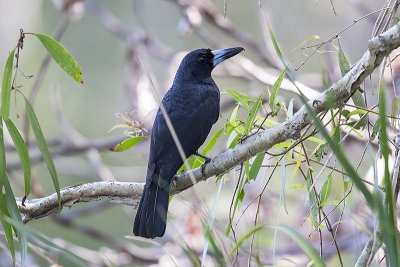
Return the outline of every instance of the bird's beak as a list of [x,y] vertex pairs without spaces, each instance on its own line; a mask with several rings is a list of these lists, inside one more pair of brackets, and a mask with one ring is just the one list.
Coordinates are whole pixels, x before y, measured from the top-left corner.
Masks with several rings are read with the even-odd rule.
[[245,49],[241,47],[236,47],[232,48],[227,48],[218,50],[214,50],[210,52],[213,54],[213,67],[214,67],[223,61],[231,57],[232,57],[241,52]]

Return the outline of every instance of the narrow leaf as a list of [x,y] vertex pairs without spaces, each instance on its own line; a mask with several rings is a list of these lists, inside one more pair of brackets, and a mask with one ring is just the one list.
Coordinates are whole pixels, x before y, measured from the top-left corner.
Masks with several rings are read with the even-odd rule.
[[[348,59],[346,55],[343,51],[339,43],[338,53],[339,65],[341,72],[342,76],[346,75],[348,71],[350,71],[351,67]],[[352,96],[353,103],[357,106],[364,108],[367,108],[362,93],[360,92],[361,88],[359,86]],[[358,125],[360,128],[366,124],[368,116],[361,117],[363,116],[360,113],[360,118],[362,118],[362,123],[361,121]]]
[[271,91],[269,98],[269,105],[271,110],[274,115],[277,113],[276,102],[276,97],[280,88],[282,81],[286,74],[286,68],[279,76],[278,78],[273,85]]
[[346,55],[343,51],[339,42],[338,55],[339,65],[341,72],[342,76],[345,76],[350,69],[351,69],[349,61]]
[[[12,259],[15,266],[15,248],[14,243],[13,230],[11,224],[6,221],[5,217],[9,217],[10,216],[7,208],[5,197],[1,189],[0,191],[0,219],[2,226],[7,242]],[[4,179],[6,179],[5,176]]]
[[111,151],[116,152],[121,152],[127,150],[131,148],[141,141],[147,137],[144,136],[133,136],[135,137],[130,137],[124,140],[110,149]]
[[5,123],[12,139],[19,157],[24,173],[25,192],[25,196],[28,196],[30,192],[31,182],[31,171],[30,160],[28,152],[27,147],[23,139],[18,130],[14,124],[11,120],[7,119]]
[[322,267],[326,266],[324,262],[320,257],[318,252],[317,251],[312,245],[311,243],[306,240],[306,239],[293,229],[287,226],[283,225],[277,225],[276,228],[284,233],[289,236],[292,240],[296,242],[299,247],[304,251],[313,262],[313,264],[317,267]]
[[225,128],[221,128],[214,134],[209,142],[206,146],[202,151],[202,155],[206,155],[215,145],[217,140],[222,134],[224,132]]
[[[10,217],[11,218],[16,221],[22,224],[22,220],[13,192],[8,179],[7,177],[4,181],[5,195],[6,204]],[[21,265],[24,266],[25,261],[27,253],[27,239],[26,232],[24,228],[24,227],[19,228],[17,227],[13,227],[17,235],[19,242],[20,246],[21,260]]]
[[261,107],[262,103],[263,95],[260,95],[255,104],[252,106],[246,121],[245,124],[245,134],[251,133],[250,132],[251,130],[254,122],[256,118],[257,114]]
[[312,228],[313,226],[315,230],[318,226],[317,209],[317,201],[314,190],[312,190],[312,184],[311,173],[312,172],[308,171],[307,178],[307,189],[309,193],[309,199],[310,213],[310,217]]
[[2,119],[7,119],[9,118],[10,106],[11,90],[12,82],[12,78],[13,62],[15,49],[13,50],[12,50],[8,57],[4,70],[2,85],[1,101],[0,106],[1,104],[0,111],[0,116],[4,118]]
[[281,60],[283,63],[284,61],[283,56],[278,42],[276,38],[272,28],[269,23],[267,24],[270,37],[275,50],[275,51]]
[[35,33],[34,35],[39,39],[52,57],[61,68],[75,80],[83,84],[82,75],[82,71],[81,67],[77,61],[73,57],[65,48],[62,44],[52,38],[52,37],[42,34]]
[[249,102],[255,102],[256,100],[256,99],[241,92],[234,90],[227,90],[223,92],[225,92],[229,94],[238,104],[249,109]]
[[294,51],[299,50],[302,48],[307,44],[312,41],[320,39],[321,38],[317,35],[311,35],[292,50],[292,52],[296,52]]
[[61,199],[59,182],[56,170],[48,147],[46,142],[38,120],[36,115],[32,106],[29,102],[27,98],[25,98],[25,103],[26,109],[31,126],[43,158],[46,164],[51,177],[55,189],[58,197],[59,205],[61,205]]
[[224,255],[221,249],[218,245],[215,239],[214,235],[210,229],[207,233],[208,239],[215,255],[214,259],[217,261],[219,267],[220,266],[226,266],[224,258]]
[[292,178],[294,177],[299,169],[300,165],[301,165],[302,161],[303,150],[301,149],[300,148],[299,152],[296,162],[296,164],[294,168],[293,169],[292,174]]
[[374,140],[379,132],[381,125],[381,119],[379,118],[375,121],[374,125],[372,129],[371,140]]
[[258,174],[263,162],[265,155],[266,154],[262,152],[258,154],[257,155],[254,160],[251,166],[249,173],[249,180],[255,180]]
[[321,190],[320,197],[320,202],[322,203],[326,202],[329,198],[331,194],[332,188],[332,175],[331,173],[328,177],[327,181],[324,184]]
[[48,252],[55,252],[63,257],[74,264],[71,266],[80,266],[89,267],[89,264],[85,260],[74,254],[69,250],[62,247],[53,242],[48,238],[42,235],[37,233],[37,231],[31,230],[24,225],[21,220],[16,219],[12,218],[6,218],[6,220],[9,224],[13,225],[13,228],[17,231],[22,231],[31,237],[32,240],[38,241],[43,248]]
[[383,233],[383,239],[386,246],[386,250],[389,263],[390,266],[399,266],[400,255],[397,247],[400,241],[397,229],[396,206],[393,195],[392,185],[389,168],[389,158],[390,152],[388,144],[387,126],[385,117],[386,115],[386,108],[385,89],[382,85],[379,92],[379,117],[381,121],[380,134],[380,146],[384,161],[384,176],[383,180],[385,187],[385,207],[380,211],[383,216],[380,217],[380,223]]
[[236,106],[232,112],[230,117],[229,122],[233,127],[235,127],[237,115],[238,111],[239,105],[236,105]]
[[392,99],[391,110],[391,124],[392,124],[395,129],[396,127],[397,121],[396,117],[398,116],[398,111],[400,103],[400,97],[397,96]]
[[263,226],[261,225],[259,225],[254,227],[245,233],[234,245],[230,250],[228,254],[230,256],[253,234],[257,232],[262,229],[263,229]]
[[326,141],[328,145],[329,145],[336,156],[341,163],[344,169],[349,176],[364,196],[364,197],[367,202],[371,207],[375,207],[373,200],[373,196],[364,183],[354,168],[351,163],[345,155],[340,146],[332,140],[321,121],[316,115],[314,110],[307,104],[306,99],[302,99],[304,104],[307,109],[308,113],[314,121],[314,124],[320,132],[322,136]]
[[307,186],[303,184],[291,184],[289,187],[289,189],[298,189],[307,190]]
[[4,139],[3,122],[1,116],[0,118],[0,192],[2,191],[5,177],[6,177],[6,159],[5,150]]

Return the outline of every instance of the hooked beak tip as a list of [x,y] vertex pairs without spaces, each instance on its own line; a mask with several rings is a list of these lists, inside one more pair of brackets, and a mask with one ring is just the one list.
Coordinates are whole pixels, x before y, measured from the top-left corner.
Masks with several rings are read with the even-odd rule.
[[223,61],[236,55],[245,50],[244,48],[240,47],[235,47],[231,48],[227,48],[218,50],[214,50],[210,52],[214,55],[213,59],[213,67],[214,67]]

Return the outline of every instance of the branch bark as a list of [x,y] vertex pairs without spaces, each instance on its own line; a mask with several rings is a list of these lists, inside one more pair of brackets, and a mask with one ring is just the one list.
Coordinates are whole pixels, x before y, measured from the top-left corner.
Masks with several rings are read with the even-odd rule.
[[[274,145],[289,139],[296,139],[300,138],[302,130],[313,122],[304,105],[292,118],[274,127],[249,137],[242,143],[237,145],[234,149],[230,149],[214,157],[204,168],[204,174],[199,168],[175,177],[172,189],[172,194],[176,194],[185,190],[197,183],[216,175],[220,175],[227,172],[235,166],[270,148]],[[400,45],[400,22],[380,35],[371,39],[368,44],[368,49],[361,58],[346,75],[325,91],[307,103],[318,113],[327,110],[332,104],[337,108],[342,106],[360,85],[381,63],[384,57]],[[61,190],[62,202],[62,207],[69,207],[76,203],[95,201],[105,199],[115,202],[137,206],[144,184],[140,183],[96,182],[68,187]],[[59,211],[56,193],[47,197],[27,200],[24,207],[18,199],[18,204],[21,212],[24,216],[24,221],[40,218]]]

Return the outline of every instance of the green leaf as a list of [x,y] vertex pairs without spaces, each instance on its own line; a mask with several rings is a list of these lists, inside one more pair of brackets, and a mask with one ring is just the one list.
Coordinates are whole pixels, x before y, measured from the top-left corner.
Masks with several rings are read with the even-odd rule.
[[269,34],[273,45],[275,50],[275,51],[281,60],[284,65],[287,65],[284,63],[284,59],[278,42],[276,38],[272,28],[269,23],[267,23],[268,29]]
[[245,124],[245,135],[249,134],[252,128],[254,122],[256,118],[257,114],[261,107],[263,98],[263,95],[260,95],[255,104],[252,106],[246,121]]
[[279,76],[278,78],[273,85],[271,91],[269,98],[269,104],[271,111],[274,114],[272,115],[276,115],[277,111],[277,107],[276,98],[277,95],[284,77],[285,77],[286,73],[286,68]]
[[[399,266],[400,255],[398,255],[399,251],[397,248],[399,238],[397,232],[392,229],[396,229],[396,225],[394,222],[395,206],[393,202],[393,197],[391,187],[390,178],[388,174],[388,167],[385,166],[385,176],[384,181],[387,198],[384,202],[380,195],[380,191],[376,191],[373,195],[368,189],[348,159],[343,152],[340,146],[331,139],[320,119],[316,116],[315,112],[307,103],[305,98],[301,98],[306,107],[310,116],[314,120],[314,124],[328,143],[334,153],[349,177],[361,192],[363,195],[365,200],[372,209],[377,212],[383,235],[383,240],[387,249],[387,256],[390,266]],[[383,155],[389,156],[387,145],[382,144],[387,142],[386,124],[385,115],[385,107],[384,88],[381,86],[379,100],[379,111],[381,122],[381,130],[380,135],[382,156]],[[383,203],[387,203],[388,207],[384,207]]]
[[289,189],[298,189],[307,190],[307,186],[303,184],[291,184],[290,186],[289,184]]
[[400,97],[397,96],[392,99],[391,110],[391,124],[392,124],[395,129],[396,127],[397,120],[396,118],[398,115],[398,111],[400,103]]
[[[178,170],[177,173],[179,174],[183,172],[189,171],[189,170],[193,169],[194,162],[195,162],[197,157],[196,157],[193,155],[191,155],[182,165]],[[187,166],[191,167],[190,168],[188,171]]]
[[40,151],[49,171],[55,189],[58,197],[59,205],[61,208],[61,199],[59,182],[56,170],[48,147],[46,142],[38,120],[36,115],[32,106],[29,102],[27,98],[25,98],[26,111],[34,134]]
[[243,199],[244,201],[245,193],[244,188],[241,188],[241,189],[238,194],[237,199],[238,199],[238,203],[242,203]]
[[295,241],[298,246],[306,253],[313,262],[316,267],[324,267],[325,265],[324,261],[320,258],[319,254],[315,248],[313,247],[311,243],[306,240],[306,239],[293,229],[287,226],[283,225],[277,225],[275,228],[283,232],[287,235],[294,241]]
[[7,127],[14,144],[20,160],[24,173],[25,192],[25,196],[28,196],[30,192],[31,182],[31,173],[30,160],[28,152],[27,147],[23,139],[18,130],[14,124],[11,120],[8,119],[4,121]]
[[215,255],[214,259],[217,261],[219,267],[220,266],[226,266],[224,258],[224,255],[221,249],[218,245],[215,239],[215,237],[213,233],[209,228],[206,233],[206,237],[207,236],[211,246]]
[[331,194],[332,188],[332,175],[331,173],[328,177],[327,181],[324,184],[321,190],[320,197],[320,202],[322,203],[326,202],[329,198]]
[[5,149],[4,140],[3,121],[0,115],[0,192],[2,191],[4,183],[4,180],[6,176],[6,160]]
[[10,106],[11,90],[12,82],[12,78],[13,62],[15,49],[13,50],[12,50],[8,57],[4,70],[2,85],[1,101],[0,116],[4,118],[2,119],[7,119],[9,118]]
[[73,57],[65,48],[62,44],[52,38],[52,37],[42,34],[35,33],[34,35],[39,39],[52,57],[61,68],[75,80],[83,84],[82,75],[82,71],[81,67],[77,61]]
[[124,140],[110,149],[111,151],[116,152],[121,152],[129,149],[136,145],[139,142],[146,138],[145,136],[133,136],[135,137],[130,137]]
[[[10,216],[7,208],[5,197],[2,190],[0,190],[0,219],[7,242],[12,259],[15,266],[15,250],[13,232],[12,225],[5,220],[5,217],[9,217]],[[6,179],[5,176],[4,179]]]
[[245,233],[233,246],[230,250],[228,254],[228,256],[231,256],[246,240],[255,233],[264,228],[263,227],[262,225],[259,225],[254,227]]
[[339,126],[336,126],[333,131],[332,134],[332,138],[333,142],[337,143],[338,145],[340,142],[341,136]]
[[[241,134],[235,134],[235,135],[230,142],[228,146],[228,149],[233,149],[235,147],[242,136]],[[234,134],[233,132],[232,134]]]
[[[9,182],[8,178],[7,177],[4,181],[5,194],[5,198],[7,209],[11,218],[16,221],[22,224],[23,224],[20,212],[16,203],[15,197]],[[20,246],[21,260],[21,265],[24,266],[25,261],[27,253],[27,239],[26,232],[24,227],[19,228],[17,227],[13,227],[17,235],[19,242]]]
[[240,105],[247,108],[248,109],[250,109],[249,102],[255,102],[256,100],[256,99],[241,92],[234,90],[227,90],[223,92],[225,92],[227,93]]
[[224,127],[220,129],[212,136],[212,137],[208,144],[206,146],[202,151],[201,153],[202,155],[206,155],[215,145],[217,140],[221,135],[224,131],[225,129]]
[[183,251],[186,255],[189,260],[190,260],[191,266],[196,267],[201,267],[201,263],[199,257],[198,257],[196,252],[185,242],[184,246],[182,246]]
[[300,165],[301,165],[302,161],[303,150],[301,149],[300,148],[299,152],[296,162],[296,164],[294,168],[293,169],[292,173],[292,177],[294,177],[299,169]]
[[302,48],[307,44],[312,41],[320,39],[321,38],[317,35],[312,35],[306,39],[292,50],[292,52],[294,52]]
[[[358,89],[357,92],[356,90],[352,96],[352,99],[354,103],[357,107],[360,107],[364,109],[367,109],[367,106],[366,106],[364,98],[362,94]],[[360,117],[362,116],[360,113]]]
[[276,148],[285,148],[285,149],[292,146],[295,142],[296,141],[290,140],[288,141],[281,142],[279,143],[274,145],[273,147]]
[[250,176],[250,165],[249,160],[246,160],[244,163],[244,171],[247,178],[246,183],[247,183]]
[[306,99],[303,98],[302,100],[306,107],[309,115],[314,120],[314,124],[320,132],[322,136],[330,147],[338,159],[341,163],[344,169],[349,176],[364,196],[365,199],[372,208],[376,205],[373,202],[373,196],[364,183],[348,159],[343,152],[339,144],[335,143],[329,135],[321,121],[316,115],[314,110],[307,104]]
[[319,206],[320,207],[331,206],[335,206],[339,204],[340,202],[337,200],[331,200],[329,201],[321,202]]
[[396,204],[394,200],[392,185],[389,168],[389,158],[390,152],[388,144],[387,126],[385,117],[386,107],[385,89],[382,85],[379,92],[379,117],[381,121],[380,134],[380,146],[382,155],[384,159],[384,176],[383,180],[385,187],[385,200],[384,202],[386,206],[380,210],[381,214],[380,219],[379,217],[381,227],[383,232],[383,239],[386,246],[386,250],[389,263],[390,266],[399,266],[400,255],[397,247],[400,242],[400,240],[397,229],[397,219]]
[[37,231],[31,230],[25,226],[22,222],[11,217],[12,218],[5,218],[8,223],[11,224],[16,231],[22,231],[31,237],[32,240],[36,240],[45,251],[50,252],[56,252],[56,253],[72,263],[72,266],[82,266],[89,267],[89,264],[84,260],[78,256],[74,254],[68,250],[50,241],[49,239],[42,235],[37,233]]
[[375,122],[372,129],[371,140],[374,140],[376,137],[380,129],[381,125],[381,120],[379,117]]
[[[346,55],[343,51],[339,43],[338,57],[339,59],[339,65],[341,72],[342,76],[345,76],[347,73],[351,68],[349,61]],[[360,93],[361,88],[359,86],[352,96],[353,103],[357,106],[364,108],[367,108],[365,102],[364,98],[361,92]],[[361,113],[359,117],[363,119],[362,120],[358,125],[359,127],[363,127],[367,121],[367,116],[362,117]]]
[[361,116],[367,113],[369,113],[365,110],[361,109],[358,109],[354,110],[350,112],[347,111],[347,114],[345,111],[345,115],[342,111],[342,113],[346,118],[350,118],[353,115],[361,115]]
[[351,181],[349,180],[348,176],[345,176],[343,179],[343,192],[346,193],[347,193],[349,188],[350,188]]
[[265,154],[266,153],[262,152],[258,154],[257,155],[254,160],[251,166],[249,173],[249,180],[255,180],[258,174],[263,162],[265,155]]
[[338,51],[338,55],[339,65],[341,72],[342,76],[344,76],[346,75],[349,70],[350,72],[351,67],[348,59],[346,55],[343,51],[339,43]]
[[236,105],[236,106],[232,112],[230,117],[229,122],[233,127],[235,127],[237,114],[239,106],[240,105]]
[[314,190],[312,190],[311,185],[312,187],[311,171],[308,171],[307,176],[307,190],[309,194],[310,215],[310,218],[312,226],[315,229],[317,229],[318,225],[317,210],[317,205],[318,207],[317,201]]

